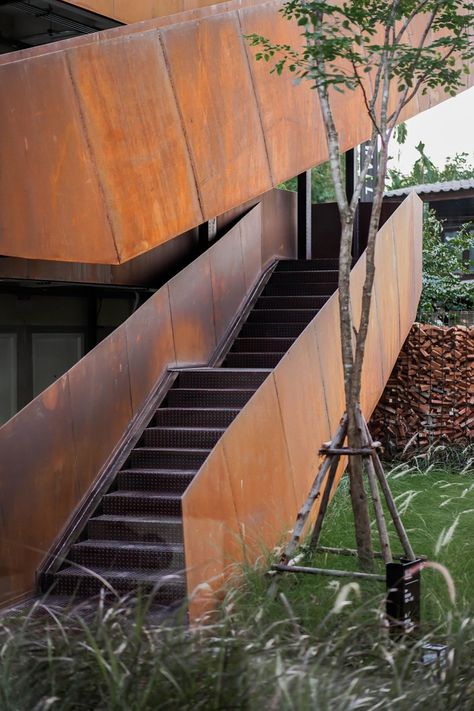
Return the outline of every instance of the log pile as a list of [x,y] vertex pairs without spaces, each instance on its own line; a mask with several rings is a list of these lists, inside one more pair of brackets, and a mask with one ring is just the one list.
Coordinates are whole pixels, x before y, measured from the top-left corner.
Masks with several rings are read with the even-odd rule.
[[474,329],[463,326],[445,327],[430,325],[415,324],[409,334],[377,408],[372,418],[370,426],[374,438],[382,442],[388,455],[396,455],[406,449],[408,453],[439,444],[465,444],[473,441],[474,427]]

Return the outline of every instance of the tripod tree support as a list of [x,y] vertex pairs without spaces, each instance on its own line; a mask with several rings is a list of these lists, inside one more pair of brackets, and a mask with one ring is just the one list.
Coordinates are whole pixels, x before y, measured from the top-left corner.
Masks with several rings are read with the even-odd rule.
[[[317,516],[310,540],[309,550],[325,552],[333,552],[347,555],[357,553],[351,549],[321,548],[318,544],[341,456],[362,456],[365,461],[366,471],[373,503],[381,550],[376,556],[383,559],[386,565],[391,565],[393,560],[379,487],[384,497],[407,561],[415,561],[415,556],[399,514],[379,458],[377,452],[380,443],[373,441],[363,415],[359,409],[357,418],[362,436],[362,445],[356,449],[344,446],[348,427],[348,417],[345,413],[332,440],[321,448],[320,453],[324,458],[312,486],[308,497],[298,513],[292,536],[280,558],[279,563],[272,566],[273,574],[287,572],[328,575],[336,577],[350,577],[380,580],[381,576],[365,573],[355,573],[351,571],[341,571],[292,565],[291,559],[298,546],[315,503],[321,496],[322,487],[325,484]],[[274,578],[268,594],[274,593],[276,589],[276,581]]]

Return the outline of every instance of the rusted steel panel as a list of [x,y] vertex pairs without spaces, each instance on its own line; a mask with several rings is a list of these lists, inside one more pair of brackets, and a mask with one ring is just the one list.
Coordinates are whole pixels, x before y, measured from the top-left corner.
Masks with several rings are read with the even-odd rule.
[[139,412],[147,397],[161,377],[165,369],[176,362],[172,322],[168,287],[164,286],[150,299],[124,324],[126,333],[128,358],[129,362],[132,407],[134,415]]
[[262,228],[262,206],[260,205],[253,209],[246,219],[241,221],[239,225],[244,275],[247,290],[250,290],[255,283],[260,274],[262,267],[262,241],[255,238],[255,234],[261,234]]
[[191,163],[160,44],[155,36],[148,32],[117,38],[104,45],[92,45],[68,52],[68,59],[85,123],[91,153],[96,163],[120,262],[153,248],[154,236],[160,233],[164,224],[174,234],[179,234],[203,221],[192,170]]
[[329,424],[323,375],[319,362],[314,324],[310,324],[299,338],[297,344],[289,350],[275,371],[275,380],[281,412],[294,478],[297,502],[304,501],[314,479],[314,474],[318,467],[320,457],[318,453],[321,443],[330,439],[331,431]]
[[64,0],[69,4],[88,10],[123,23],[134,23],[153,18],[176,14],[185,11],[225,2],[227,0]]
[[102,342],[68,372],[71,401],[71,415],[75,446],[77,478],[76,495],[77,503],[85,495],[130,422],[132,415],[129,368],[125,328],[122,326]]
[[[394,242],[394,234],[393,227],[395,218],[393,217],[381,228],[376,241],[375,256],[376,276],[374,284],[374,293],[376,298],[378,313],[383,330],[383,335],[381,346],[385,365],[386,363],[390,373],[399,354],[402,343],[400,328],[400,302],[398,288],[397,263]],[[383,278],[385,274],[393,278]]]
[[192,275],[187,269],[182,271],[168,283],[177,364],[182,365],[193,363],[206,363],[216,346],[216,336],[214,320],[214,310],[211,276],[210,257],[208,251],[192,263],[193,269]]
[[[254,196],[269,190],[272,186],[262,129],[238,18],[235,13],[208,18],[206,22],[190,22],[163,29],[161,33],[163,44],[192,157],[203,211],[207,217],[212,217]],[[241,179],[245,175],[245,184]]]
[[114,263],[117,257],[98,179],[79,114],[77,102],[68,72],[65,52],[38,58],[28,63],[16,62],[0,68],[0,85],[4,94],[0,102],[0,120],[2,127],[2,140],[0,144],[0,164],[4,167],[0,173],[0,254],[25,258],[37,258],[43,256],[49,259]]
[[[295,87],[294,76],[287,71],[280,76],[275,73],[271,74],[269,64],[265,62],[256,62],[255,55],[260,49],[247,46],[247,50],[268,152],[272,174],[280,180],[295,176],[295,165],[301,166],[299,172],[327,159],[326,142],[321,127],[321,116],[316,92],[310,88],[310,82],[304,82]],[[248,35],[254,33],[269,37],[275,42],[287,43],[297,48],[301,47],[301,28],[294,23],[290,23],[277,11],[282,4],[277,0],[262,5],[258,5],[253,8],[244,8],[239,14],[243,34]]]
[[235,229],[235,238],[231,240],[225,238],[217,242],[210,256],[211,278],[212,292],[214,307],[214,319],[217,344],[223,337],[229,323],[238,311],[247,291],[245,277],[239,226]]
[[[195,492],[193,483],[184,495],[182,502],[185,550],[193,562],[193,566],[188,568],[187,575],[188,589],[192,592],[205,580],[213,580],[215,589],[221,587],[230,566],[242,558],[240,529],[237,520],[227,466],[222,445],[218,443],[199,474],[199,486]],[[208,594],[191,595],[189,602],[190,614],[194,621],[213,608],[215,603],[211,588]]]
[[297,197],[295,193],[279,190],[274,190],[265,196],[262,206],[262,228],[263,232],[262,251],[262,264],[267,266],[275,257],[287,258],[290,254],[292,259],[297,257]]
[[[288,525],[296,514],[296,500],[291,465],[286,443],[274,378],[272,373],[226,432],[232,431],[232,436],[223,436],[222,441],[237,518],[241,532],[243,549],[250,559],[254,559],[266,549],[271,548],[279,539],[285,537]],[[186,564],[193,568],[192,557]],[[199,490],[196,485],[195,494]]]
[[[410,250],[395,236],[399,234],[410,234],[413,230],[414,211],[397,211],[393,215],[394,242],[395,256],[397,262],[398,282],[398,291],[400,306],[400,341],[404,341],[416,317],[417,308],[420,292],[418,281],[410,278],[410,264],[414,261],[419,250],[419,245],[414,243],[409,244]],[[412,202],[415,197],[414,193],[406,199]]]
[[[317,469],[317,453],[323,441],[334,433],[344,409],[344,392],[340,348],[337,292],[316,316],[226,431],[220,441],[224,451],[232,496],[242,540],[242,559],[252,562],[279,542],[283,533],[294,525],[295,511],[304,501]],[[369,417],[392,369],[394,349],[401,349],[404,335],[399,332],[399,311],[398,283],[415,283],[417,287],[401,305],[412,317],[416,310],[421,276],[421,228],[422,202],[412,195],[398,209],[379,232],[377,239],[377,271],[373,312],[370,320],[366,363],[363,374],[362,403],[365,415]],[[210,558],[202,544],[193,544],[191,522],[199,516],[199,506],[206,494],[205,483],[219,475],[209,459],[196,477],[186,497],[185,526],[189,531],[186,543],[189,591],[194,594],[191,609],[192,617],[210,605],[208,593],[201,606],[197,585],[207,582],[216,592],[230,571],[227,552],[223,551],[219,560],[214,561],[215,569],[224,570],[214,581],[207,577],[205,563]],[[365,274],[364,257],[353,270],[352,296],[360,295]],[[215,507],[232,510],[230,501],[222,502],[222,491]],[[353,316],[358,317],[360,306],[355,302]],[[394,239],[397,252],[404,258],[395,259]],[[344,471],[340,466],[336,483]]]
[[[270,76],[268,64],[257,65],[241,33],[255,29],[292,41],[298,33],[275,14],[283,0],[233,0],[223,3],[38,48],[0,57],[0,83],[6,94],[0,100],[3,137],[0,160],[13,167],[0,182],[0,202],[8,207],[0,216],[0,254],[50,260],[116,264],[172,239],[178,233],[257,197],[272,186],[325,159],[323,131],[313,94],[306,86],[294,87],[289,77]],[[334,110],[344,150],[367,138],[371,130],[358,93],[339,95]],[[169,67],[164,66],[159,42],[164,42]],[[426,107],[412,103],[405,118]],[[174,103],[166,71],[170,72],[178,107]],[[447,97],[438,93],[429,98],[429,105]],[[70,84],[70,66],[76,81],[76,92]],[[196,188],[201,200],[197,206]]]
[[65,375],[45,391],[24,410],[3,426],[0,431],[1,448],[0,467],[0,604],[17,599],[34,588],[34,572],[47,553],[54,539],[65,524],[77,502],[77,478],[80,474],[76,467],[72,413],[68,379]]
[[328,301],[318,314],[314,330],[321,371],[323,375],[323,380],[326,398],[326,402],[331,433],[334,434],[344,411],[344,394],[343,373],[341,357],[338,293],[336,292]]
[[[371,413],[377,404],[389,374],[384,372],[384,363],[380,356],[383,346],[383,330],[380,322],[376,298],[372,299],[369,327],[366,344],[362,376],[362,383],[361,402],[364,412]],[[350,290],[352,303],[352,316],[356,330],[360,327],[361,304],[363,285],[365,280],[366,262],[365,252],[352,270]],[[406,265],[409,275],[411,272],[411,265]]]

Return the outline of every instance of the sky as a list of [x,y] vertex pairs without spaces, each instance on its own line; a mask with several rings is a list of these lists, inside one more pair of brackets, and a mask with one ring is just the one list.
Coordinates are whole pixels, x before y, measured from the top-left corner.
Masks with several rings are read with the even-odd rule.
[[406,122],[408,133],[406,143],[401,146],[392,142],[390,149],[390,155],[394,157],[389,164],[389,168],[399,166],[402,173],[408,173],[418,157],[415,147],[421,139],[426,146],[425,152],[439,168],[444,166],[447,157],[453,156],[457,153],[465,152],[469,154],[470,162],[474,164],[474,88],[471,88],[414,117]]

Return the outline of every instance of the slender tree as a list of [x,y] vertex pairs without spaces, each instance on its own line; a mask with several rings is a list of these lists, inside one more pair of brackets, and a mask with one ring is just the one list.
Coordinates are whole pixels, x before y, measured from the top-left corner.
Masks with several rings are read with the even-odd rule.
[[[440,88],[454,96],[463,86],[463,73],[470,73],[470,63],[474,56],[474,3],[466,0],[290,0],[280,9],[286,19],[299,24],[304,41],[301,49],[272,43],[271,39],[252,34],[249,38],[251,45],[259,47],[255,59],[271,62],[274,71],[280,74],[288,69],[299,80],[308,80],[318,94],[327,144],[332,177],[341,221],[341,237],[339,261],[339,308],[346,408],[348,419],[348,445],[359,449],[363,435],[358,424],[357,412],[360,407],[361,378],[369,321],[375,270],[375,240],[379,225],[387,168],[389,141],[404,109],[420,91],[423,95],[430,89]],[[372,128],[367,151],[350,200],[346,196],[340,160],[340,138],[333,108],[334,92],[345,92],[359,90]],[[360,323],[354,324],[351,313],[350,280],[353,230],[359,198],[376,149],[379,152],[368,237],[365,281],[363,286]],[[362,457],[351,457],[350,485],[359,560],[363,567],[371,567],[373,556],[367,498],[364,487]]]

